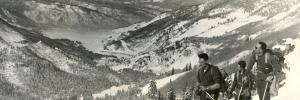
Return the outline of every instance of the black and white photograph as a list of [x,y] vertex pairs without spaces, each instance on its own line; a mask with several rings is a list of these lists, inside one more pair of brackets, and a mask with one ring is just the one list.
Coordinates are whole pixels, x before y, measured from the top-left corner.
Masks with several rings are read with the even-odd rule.
[[0,100],[300,100],[300,82],[299,78],[300,74],[300,0],[0,0]]

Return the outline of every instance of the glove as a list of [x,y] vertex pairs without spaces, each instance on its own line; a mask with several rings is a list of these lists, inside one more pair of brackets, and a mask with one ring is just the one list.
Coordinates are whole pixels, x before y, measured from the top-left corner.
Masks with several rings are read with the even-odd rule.
[[200,90],[204,91],[208,90],[207,87],[203,86],[198,87],[200,88]]
[[274,77],[275,76],[268,76],[266,79],[266,81],[271,82],[273,81]]

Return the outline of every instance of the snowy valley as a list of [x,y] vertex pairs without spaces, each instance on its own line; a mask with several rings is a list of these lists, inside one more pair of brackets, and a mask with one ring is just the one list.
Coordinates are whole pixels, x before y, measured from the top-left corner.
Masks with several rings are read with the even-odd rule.
[[[299,74],[298,63],[300,43],[300,10],[300,0],[205,0],[201,1],[193,0],[188,0],[177,6],[182,1],[172,0],[126,0],[122,1],[118,0],[26,0],[12,0],[10,1],[0,1],[0,98],[4,100],[127,100],[152,100],[149,96],[149,85],[154,81],[161,97],[166,98],[171,88],[175,90],[176,99],[181,100],[184,96],[185,91],[196,84],[196,73],[198,62],[197,54],[203,52],[208,53],[211,57],[211,63],[219,67],[224,73],[231,74],[237,70],[237,61],[242,60],[248,61],[254,47],[259,40],[267,43],[269,48],[283,53],[287,67],[284,71],[286,76],[283,87],[279,89],[279,94],[271,100],[281,100],[287,97],[292,100],[297,100],[297,95],[299,88],[297,78]],[[259,100],[255,94],[252,99]]]

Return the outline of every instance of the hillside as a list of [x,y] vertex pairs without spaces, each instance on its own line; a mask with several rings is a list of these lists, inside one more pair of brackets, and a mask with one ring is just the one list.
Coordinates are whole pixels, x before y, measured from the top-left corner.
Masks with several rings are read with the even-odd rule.
[[[138,82],[153,76],[151,73],[146,73],[136,77],[127,77],[128,75],[136,73],[134,72],[128,72],[124,71],[119,73],[110,69],[110,68],[106,66],[112,63],[117,63],[118,57],[111,55],[106,55],[94,53],[85,49],[80,42],[66,39],[51,39],[42,35],[42,34],[32,30],[27,29],[9,22],[4,19],[0,18],[0,25],[1,27],[0,32],[1,58],[0,62],[1,66],[1,87],[0,94],[2,99],[9,100],[39,100],[50,99],[54,100],[59,99],[84,96],[87,93],[97,93],[112,86],[123,84],[127,84],[134,80]],[[96,63],[108,60],[113,60],[108,63]]]
[[[216,65],[227,73],[230,74],[236,70],[236,66],[237,61],[242,60],[248,61],[249,56],[258,41],[263,41],[267,43],[269,48],[288,54],[289,52],[294,50],[293,44],[285,43],[290,39],[296,39],[299,35],[300,28],[298,19],[300,14],[298,10],[300,2],[296,0],[286,0],[282,2],[278,0],[267,0],[255,1],[237,0],[233,1],[223,0],[214,0],[203,4],[184,7],[170,12],[167,12],[147,23],[142,23],[125,28],[129,30],[119,32],[120,35],[112,38],[107,42],[104,48],[108,51],[114,51],[136,55],[130,59],[132,63],[122,67],[118,66],[116,67],[125,68],[131,68],[144,71],[151,71],[162,74],[165,74],[174,68],[177,70],[183,70],[187,65],[191,64],[192,66],[197,65],[197,57],[194,55],[200,52],[207,52],[211,57],[210,63]],[[173,86],[177,91],[180,97],[183,88],[194,83],[193,79],[189,80],[192,76],[192,74],[186,74],[173,80]],[[165,95],[171,85],[169,84],[159,88],[162,94]],[[284,46],[284,48],[278,48],[278,44]],[[165,83],[160,83],[158,78],[157,84],[163,84]]]
[[34,27],[43,28],[62,28],[60,27],[67,28],[90,28],[111,29],[115,28],[124,27],[136,23],[152,19],[154,17],[162,11],[153,9],[148,9],[145,7],[137,6],[129,4],[123,4],[112,2],[99,1],[87,0],[83,1],[77,0],[62,1],[58,0],[24,0],[26,1],[20,0],[12,0],[10,1],[1,1],[1,8],[2,8],[0,12],[2,17],[6,19],[12,23],[15,23],[24,26],[36,26],[31,28],[36,28]]
[[[297,55],[300,27],[300,0],[205,0],[201,1],[193,0],[182,1],[178,0],[146,0],[140,1],[132,0],[17,0],[5,1],[1,0],[0,6],[0,98],[6,100],[58,100],[83,99],[83,97],[91,97],[95,100],[148,100],[147,94],[150,79],[156,81],[158,89],[165,97],[171,85],[176,91],[177,98],[182,97],[183,90],[196,83],[195,74],[197,69],[198,59],[197,54],[201,52],[209,53],[210,63],[217,66],[229,75],[236,70],[238,60],[247,60],[257,42],[262,41],[267,43],[269,49],[276,50],[285,54],[287,64],[285,85],[281,88],[279,98],[283,96],[282,92],[286,91],[294,86],[293,81],[298,71],[295,67],[299,64],[295,60]],[[185,69],[192,66],[191,72]]]
[[[257,41],[266,41],[271,47],[277,43],[281,43],[281,39],[288,38],[296,38],[299,30],[299,22],[295,20],[299,19],[299,13],[297,9],[299,8],[299,2],[295,3],[295,1],[291,0],[284,3],[273,1],[268,2],[270,3],[251,2],[258,7],[255,7],[250,11],[242,6],[237,6],[235,2],[224,1],[220,0],[220,2],[209,2],[196,6],[184,7],[179,10],[174,11],[170,13],[163,14],[164,16],[159,19],[147,24],[142,24],[136,29],[121,33],[121,35],[109,41],[104,48],[111,50],[131,52],[135,52],[136,55],[148,55],[154,59],[170,58],[168,62],[176,61],[181,58],[185,51],[190,51],[191,46],[196,48],[192,52],[207,52],[211,55],[214,55],[212,63],[219,65],[222,67],[229,66],[235,62],[228,63],[222,62],[225,59],[234,59],[236,55],[240,53],[239,59],[245,58],[251,51]],[[257,12],[263,12],[264,13],[265,9],[269,9],[270,13],[266,15]],[[276,10],[280,6],[284,11]],[[146,60],[146,63],[152,63],[152,60]],[[135,59],[145,59],[140,56]],[[167,57],[174,54],[175,56]],[[275,11],[271,8],[276,8]],[[223,58],[219,58],[220,55]]]

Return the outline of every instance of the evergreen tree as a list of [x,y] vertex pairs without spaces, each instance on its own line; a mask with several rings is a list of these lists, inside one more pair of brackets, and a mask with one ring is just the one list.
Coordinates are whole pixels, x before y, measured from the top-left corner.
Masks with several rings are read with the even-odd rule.
[[188,67],[188,70],[192,70],[191,62]]
[[174,67],[173,66],[171,75],[174,75],[175,73]]
[[150,98],[153,100],[157,100],[158,98],[158,91],[156,86],[156,82],[153,80],[151,80],[149,85],[149,89],[148,96]]
[[172,81],[170,79],[171,86],[168,91],[167,96],[168,100],[175,100],[176,96],[176,92],[174,88],[173,89]]
[[199,98],[199,96],[197,95],[199,91],[198,90],[197,86],[193,86],[192,88],[191,86],[192,94],[192,99],[194,100],[198,100]]
[[168,96],[168,100],[175,100],[176,96],[175,92],[176,94],[176,92],[173,87],[170,87],[167,94]]
[[158,100],[162,100],[163,99],[162,96],[161,92],[159,90],[158,93]]
[[192,87],[188,87],[184,93],[183,98],[183,100],[192,100],[193,94],[193,88]]
[[185,71],[189,71],[189,66],[187,65],[186,64]]

